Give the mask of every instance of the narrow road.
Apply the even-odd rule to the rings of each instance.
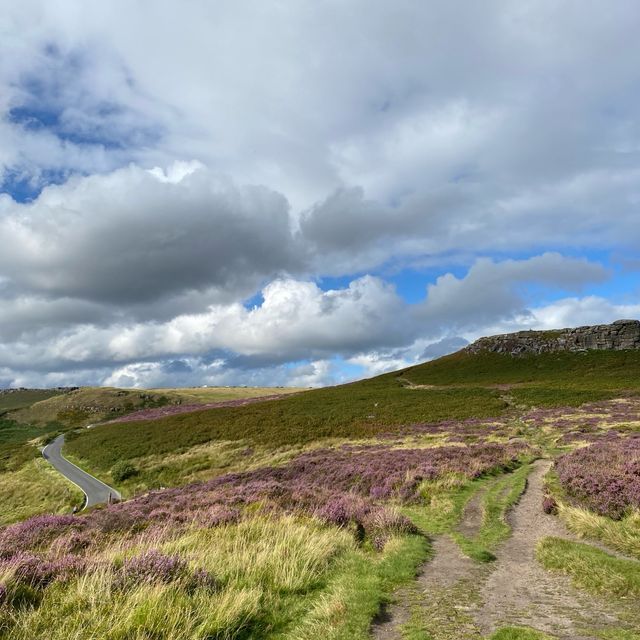
[[[66,460],[62,455],[61,450],[64,443],[64,435],[60,435],[43,449],[43,457],[59,472],[83,491],[86,497],[83,509],[94,505],[108,502],[110,498],[119,500],[121,497],[117,491],[84,471],[72,463]]]

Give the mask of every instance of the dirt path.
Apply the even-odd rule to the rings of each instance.
[[[621,626],[613,606],[572,587],[568,578],[545,570],[535,559],[535,548],[538,541],[547,536],[572,538],[558,518],[544,513],[541,508],[543,492],[543,477],[551,465],[551,461],[539,460],[534,465],[528,480],[527,490],[509,517],[513,530],[512,536],[500,547],[495,568],[482,587],[483,598],[475,618],[481,631],[486,634],[505,624],[531,626],[562,639],[580,640],[595,637],[588,634],[584,629],[602,629],[613,626]]]
[[[447,536],[442,536],[435,539],[433,545],[434,557],[424,568],[423,572],[412,586],[400,590],[396,595],[396,601],[372,629],[372,637],[376,640],[398,640],[402,638],[402,627],[411,622],[412,614],[417,613],[420,620],[424,621],[426,630],[435,638],[475,639],[479,637],[477,627],[470,613],[477,603],[469,599],[468,595],[472,593],[474,584],[485,579],[489,566],[479,564],[462,554],[458,546]]]
[[[543,479],[550,466],[551,461],[539,460],[533,464],[526,491],[508,517],[513,530],[512,535],[497,551],[498,560],[494,563],[480,565],[463,555],[456,544],[446,535],[434,540],[434,555],[414,584],[396,593],[396,601],[372,630],[374,640],[401,640],[403,626],[417,628],[434,640],[481,640],[502,626],[510,625],[534,627],[562,640],[594,640],[588,630],[627,626],[619,620],[625,612],[622,604],[618,607],[574,588],[567,577],[546,571],[535,559],[535,547],[540,539],[551,535],[575,540],[556,516],[547,515],[542,511]],[[481,496],[477,494],[467,506],[459,531],[477,532],[481,516]]]

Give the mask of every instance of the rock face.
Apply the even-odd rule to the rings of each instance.
[[[589,350],[623,350],[640,349],[640,320],[619,320],[609,325],[598,325],[547,331],[527,331],[482,338],[465,348],[466,352],[477,353],[485,351],[509,354],[513,356],[528,354],[536,354],[563,351],[575,352]]]

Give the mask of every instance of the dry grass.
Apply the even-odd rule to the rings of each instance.
[[[284,387],[195,387],[193,388],[165,388],[151,389],[148,391],[159,394],[168,394],[172,396],[177,396],[183,399],[183,404],[204,404],[214,402],[218,402],[248,398],[254,398],[278,394],[288,394],[295,393],[306,390],[302,388]]]
[[[167,640],[274,638],[293,640],[320,637],[343,639],[367,638],[371,617],[396,583],[411,577],[418,563],[424,558],[425,541],[414,536],[390,541],[381,554],[358,547],[352,532],[321,524],[310,518],[256,516],[248,520],[214,529],[192,529],[180,532],[155,529],[127,542],[117,538],[93,558],[95,570],[68,582],[55,583],[45,589],[35,606],[0,607],[0,626],[15,640],[28,640],[45,637],[49,640],[140,640],[144,639]],[[191,569],[205,569],[215,575],[218,584],[216,588],[189,587],[187,582],[142,582],[123,588],[118,586],[117,569],[123,558],[135,556],[151,549],[183,558]],[[10,583],[12,576],[5,572],[0,581]]]
[[[597,540],[612,548],[634,557],[640,559],[640,511],[634,511],[621,520],[615,521],[610,518],[596,514],[589,510],[573,507],[560,502],[558,512],[560,517],[571,531],[581,537]]]

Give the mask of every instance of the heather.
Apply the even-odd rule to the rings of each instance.
[[[155,420],[109,424],[80,433],[76,438],[67,440],[66,451],[94,471],[105,473],[119,460],[130,460],[146,456],[178,453],[212,441],[244,441],[249,446],[264,446],[273,447],[292,446],[332,438],[367,439],[383,434],[402,433],[409,425],[434,423],[446,420],[465,420],[471,418],[487,418],[499,415],[506,405],[493,390],[480,388],[448,389],[424,393],[407,389],[396,379],[378,378],[359,383],[305,392],[274,401],[260,402],[238,407],[226,407],[169,416]]]
[[[282,398],[282,394],[272,394],[263,396],[205,403],[171,405],[162,407],[138,410],[110,421],[112,423],[153,420],[168,416],[214,408],[237,407],[243,406],[260,402],[274,400]]]
[[[640,509],[640,437],[611,437],[578,449],[559,458],[555,465],[560,483],[569,498],[578,504],[586,507],[601,515],[618,520],[631,511]]]
[[[145,634],[157,637],[242,637],[243,632],[258,638],[278,632],[285,634],[326,624],[321,604],[334,597],[352,608],[362,637],[382,597],[400,580],[409,579],[428,546],[411,521],[397,509],[404,504],[421,505],[426,486],[445,478],[457,478],[458,484],[516,468],[532,452],[524,443],[490,443],[413,448],[391,444],[357,445],[311,450],[283,465],[224,475],[202,483],[148,494],[80,516],[40,516],[3,529],[0,534],[0,583],[4,588],[2,611],[16,639],[46,628],[56,608],[77,600],[87,603],[87,590],[92,591],[88,613],[79,613],[58,633],[74,634],[82,625],[107,637],[122,637],[104,626],[109,622],[122,634]],[[339,586],[354,570],[362,582],[362,600],[355,601]],[[171,625],[150,614],[151,608],[170,606],[181,621]],[[111,607],[124,607],[128,623],[114,620],[109,612]],[[19,602],[30,602],[27,610]]]

